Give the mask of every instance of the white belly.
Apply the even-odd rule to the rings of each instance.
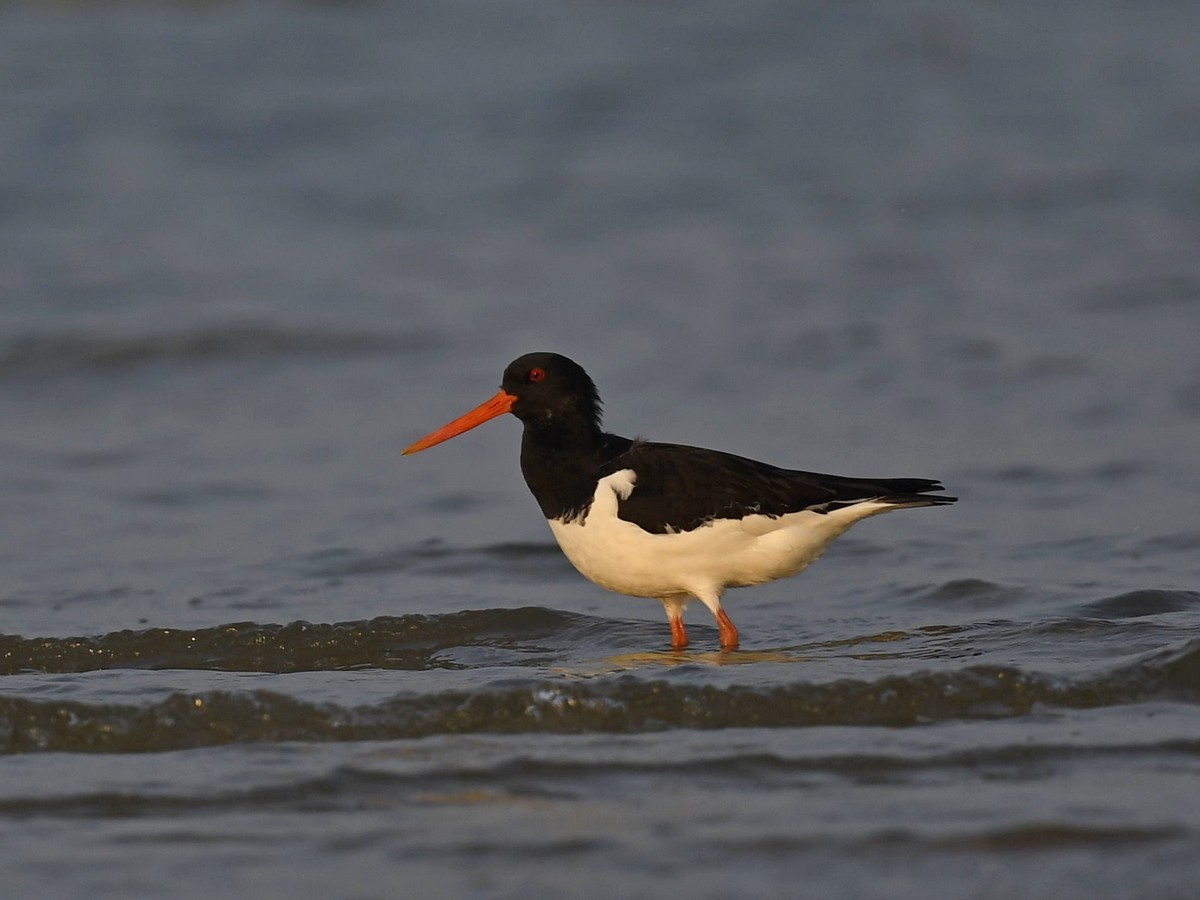
[[[895,507],[889,504],[866,502],[824,514],[804,511],[774,518],[757,514],[740,519],[717,519],[687,532],[654,534],[617,517],[618,499],[628,497],[637,483],[632,470],[623,470],[601,479],[586,518],[571,522],[550,519],[549,524],[564,554],[583,575],[605,588],[628,595],[661,598],[686,594],[703,598],[719,595],[724,588],[757,584],[796,574],[819,557],[830,542],[860,519]]]

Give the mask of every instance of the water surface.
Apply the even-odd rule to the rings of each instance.
[[[536,5],[516,1],[459,5],[6,6],[0,17],[0,633],[0,858],[14,897],[440,896],[1189,897],[1200,874],[1200,463],[1200,263],[1200,17],[1185,4],[739,4]],[[410,460],[398,455],[412,440],[492,395],[508,360],[536,348],[572,355],[597,379],[612,429],[846,475],[940,477],[962,501],[952,508],[905,511],[860,524],[800,578],[727,595],[744,646],[723,655],[706,611],[689,610],[691,649],[673,654],[660,604],[608,594],[579,577],[559,553],[518,475],[518,423],[506,419]]]

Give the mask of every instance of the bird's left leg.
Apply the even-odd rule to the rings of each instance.
[[[737,628],[722,608],[718,610],[716,617],[719,629],[721,647],[723,651],[730,651],[738,649],[739,645],[739,634]]]
[[[719,629],[720,641],[722,651],[731,651],[739,648],[739,634],[736,627],[723,609],[720,601],[721,591],[709,591],[707,592],[697,592],[697,596],[714,615]]]

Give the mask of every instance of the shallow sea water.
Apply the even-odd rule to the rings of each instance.
[[[1191,897],[1200,874],[1200,155],[1200,15],[1186,3],[592,4],[549,7],[515,1],[448,5],[7,5],[0,14],[0,737],[0,857],[7,895],[49,897],[728,897]],[[961,500],[955,507],[898,512],[860,524],[801,577],[726,596],[744,646],[722,655],[708,613],[690,609],[691,649],[673,654],[660,604],[604,593],[563,560],[518,474],[518,424],[507,419],[407,460],[403,446],[491,395],[508,360],[534,348],[570,354],[597,379],[612,429],[846,475],[940,477]]]

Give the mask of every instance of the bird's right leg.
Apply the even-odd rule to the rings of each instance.
[[[671,629],[671,648],[677,651],[685,649],[688,644],[688,639],[682,616],[684,604],[679,598],[670,597],[661,599],[667,613]]]

